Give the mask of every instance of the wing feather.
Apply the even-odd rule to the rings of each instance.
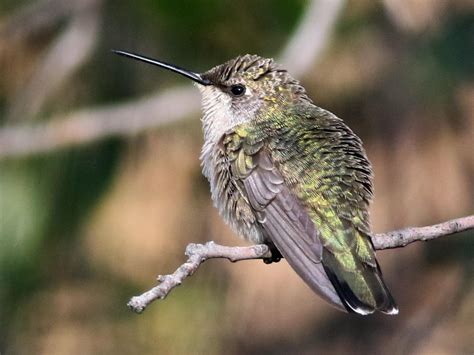
[[[328,302],[341,310],[346,310],[337,292],[328,277],[321,262],[323,247],[317,231],[310,217],[297,199],[283,183],[283,180],[266,153],[261,152],[254,156],[256,166],[252,171],[243,181],[251,206],[258,211],[264,211],[265,216],[261,223],[265,233],[296,272],[308,285],[312,289]]]

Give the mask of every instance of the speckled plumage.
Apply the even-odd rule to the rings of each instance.
[[[209,179],[214,203],[225,220],[238,234],[255,243],[268,243],[274,245],[310,287],[339,309],[365,314],[378,310],[392,314],[398,312],[393,299],[383,282],[370,239],[368,208],[372,195],[372,170],[359,138],[335,115],[314,105],[301,85],[271,60],[246,54],[201,74],[213,85],[198,85],[203,95],[203,125],[205,141],[202,153],[203,174]],[[236,98],[229,89],[238,83],[246,87],[245,95]]]

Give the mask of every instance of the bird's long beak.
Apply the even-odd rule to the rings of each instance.
[[[209,80],[202,78],[201,74],[196,73],[171,64],[136,54],[124,51],[118,50],[111,50],[116,54],[131,58],[164,68],[182,75],[202,85],[210,85],[212,84]]]

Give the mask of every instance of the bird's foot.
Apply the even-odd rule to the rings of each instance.
[[[274,262],[276,263],[280,261],[283,257],[276,247],[272,244],[269,244],[268,246],[270,250],[271,254],[271,256],[267,258],[263,258],[263,262],[266,264],[270,264]]]
[[[280,261],[282,259],[279,257],[272,257],[274,256],[267,258],[263,258],[263,262],[266,264],[270,264],[274,262],[275,262],[275,263]]]

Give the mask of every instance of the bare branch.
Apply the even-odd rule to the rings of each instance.
[[[192,89],[187,87],[173,89],[164,93],[159,92],[146,98],[112,107],[102,107],[84,110],[60,117],[53,117],[47,122],[32,127],[24,125],[0,128],[0,159],[8,157],[17,157],[26,155],[44,153],[57,149],[75,145],[83,144],[110,136],[128,136],[167,123],[176,122],[199,112],[200,108],[198,94],[191,94]],[[298,28],[289,40],[280,57],[296,77],[302,77],[312,64],[321,54],[328,36],[343,6],[344,0],[313,0],[308,6],[307,12]],[[176,104],[175,97],[189,98]],[[165,98],[170,96],[173,98],[167,103]],[[154,104],[151,100],[158,100]]]
[[[183,264],[171,275],[162,275],[158,276],[159,285],[139,296],[132,298],[127,305],[135,312],[140,313],[152,302],[157,299],[164,299],[170,293],[172,289],[181,284],[183,280],[192,275],[204,261],[213,258],[224,258],[234,262],[243,260],[260,259],[266,256],[270,257],[269,248],[265,245],[257,245],[246,247],[231,247],[219,245],[211,241],[204,245],[202,244],[189,244],[186,249],[185,255],[188,256],[188,260]]]
[[[127,305],[132,310],[137,313],[141,313],[149,304],[158,299],[164,299],[175,287],[180,285],[185,279],[193,274],[204,261],[213,258],[224,258],[234,262],[244,260],[258,259],[267,258],[271,256],[269,249],[266,245],[256,245],[245,247],[231,247],[219,245],[211,241],[204,245],[200,244],[189,244],[185,253],[189,259],[172,274],[157,277],[160,284],[139,296],[133,297]],[[468,230],[474,229],[474,215],[471,215],[430,226],[420,227],[411,227],[399,230],[383,233],[375,234],[372,239],[375,249],[379,250],[402,247],[407,245],[416,241],[428,241],[442,236],[446,236]]]
[[[418,241],[428,241],[442,236],[446,236],[462,232],[467,230],[474,229],[474,215],[451,220],[434,225],[422,227],[411,227],[390,232],[377,234],[372,238],[375,249],[379,250],[403,247],[411,243]]]

